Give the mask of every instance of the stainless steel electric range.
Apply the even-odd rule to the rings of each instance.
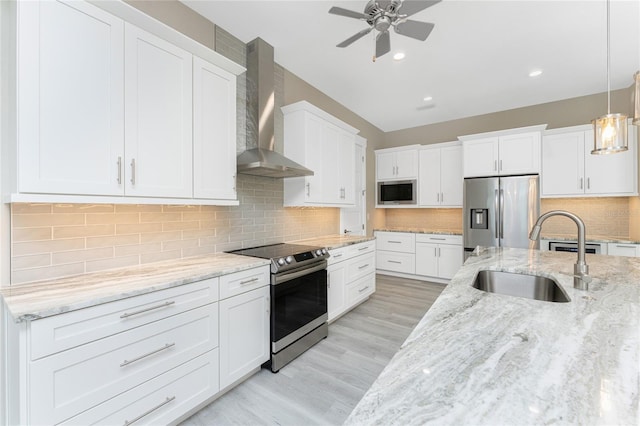
[[[282,243],[230,251],[229,253],[267,259],[271,259],[271,278],[270,321],[271,355],[270,360],[262,366],[270,369],[274,373],[328,335],[327,315],[327,266],[328,250],[322,247]]]

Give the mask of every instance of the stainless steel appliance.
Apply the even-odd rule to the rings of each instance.
[[[417,204],[417,185],[416,180],[404,180],[400,181],[377,182],[377,205],[392,205],[396,204],[401,205],[410,204]]]
[[[464,179],[463,236],[465,255],[465,260],[476,246],[524,248],[539,248],[539,240],[533,241],[529,240],[529,233],[538,218],[540,209],[539,184],[539,175],[523,175],[519,176],[468,178]]]
[[[278,372],[281,368],[328,335],[327,286],[327,268],[328,249],[321,247],[281,243],[231,251],[231,253],[271,260],[271,279],[270,322],[271,358],[263,367],[270,368],[273,373]]]
[[[571,252],[576,253],[578,250],[578,243],[575,241],[549,241],[549,250],[554,251]],[[585,252],[588,254],[602,254],[602,249],[601,244],[597,243],[585,243]]]

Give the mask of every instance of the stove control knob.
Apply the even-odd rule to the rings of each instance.
[[[317,249],[315,252],[315,253],[317,256],[321,256],[322,255],[322,251],[321,249]]]
[[[294,260],[295,259],[291,256],[287,256],[286,259],[285,258],[287,264],[291,264]]]
[[[322,254],[324,255],[328,254],[328,250],[325,248],[322,249]]]
[[[277,261],[278,265],[282,266],[285,265],[285,259],[283,258],[279,258]]]

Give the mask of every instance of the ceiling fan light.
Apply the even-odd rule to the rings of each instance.
[[[627,116],[623,114],[607,114],[591,121],[594,127],[594,148],[590,154],[608,154],[626,151],[628,149],[627,142]]]

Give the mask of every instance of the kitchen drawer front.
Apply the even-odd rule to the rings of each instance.
[[[193,283],[153,292],[58,315],[30,322],[31,359],[33,360],[103,338],[217,301],[218,297],[218,277]]]
[[[375,253],[371,252],[369,254],[358,256],[349,261],[347,268],[347,282],[351,282],[356,280],[364,276],[375,272],[376,267],[375,260]]]
[[[268,265],[267,265],[223,276],[220,277],[220,299],[224,299],[253,290],[270,284],[270,269]]]
[[[335,249],[330,249],[329,252],[330,256],[327,260],[329,266],[346,260],[351,257],[351,252],[349,251],[349,247],[343,247]]]
[[[376,254],[376,265],[377,269],[410,274],[415,274],[415,254],[391,252],[378,250]]]
[[[378,250],[393,251],[398,252],[411,253],[415,253],[415,234],[411,233],[391,232],[377,232],[376,235],[377,240],[376,243]]]
[[[352,306],[360,302],[368,297],[375,292],[375,272],[363,277],[358,280],[353,282],[348,285],[346,291],[347,305]]]
[[[376,241],[374,240],[356,244],[348,246],[347,248],[351,256],[357,256],[365,254],[374,252],[376,249]]]
[[[198,357],[136,387],[113,398],[62,423],[64,425],[122,425],[135,421],[135,425],[154,424],[168,424],[216,394],[219,389],[219,349],[217,348]]]
[[[214,303],[78,347],[30,362],[29,370],[31,424],[49,424],[61,422],[78,414],[213,349],[218,346],[218,303]]]
[[[617,256],[636,257],[640,257],[640,245],[634,244],[612,243],[607,243],[607,254]]]
[[[426,243],[443,244],[462,245],[462,236],[458,235],[452,235],[430,234],[416,234],[416,243]]]

